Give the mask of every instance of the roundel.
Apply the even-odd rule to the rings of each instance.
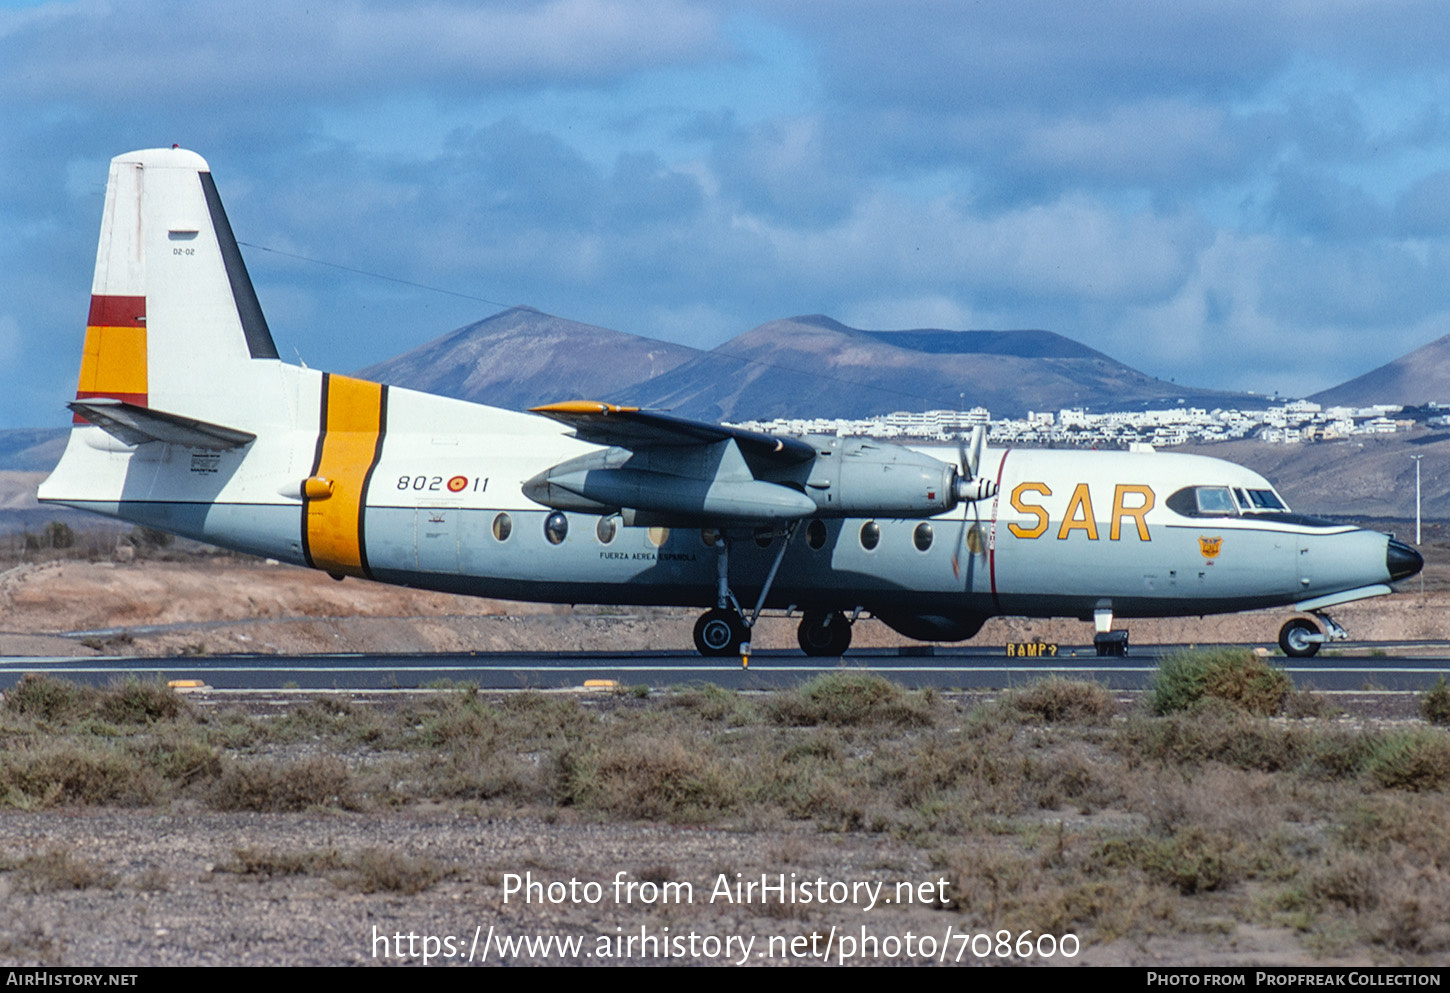
[[[462,491],[467,485],[468,481],[466,477],[462,476],[454,476],[448,480],[447,486],[450,492],[456,493]]]

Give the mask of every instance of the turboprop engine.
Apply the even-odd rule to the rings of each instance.
[[[812,516],[826,518],[855,517],[915,518],[938,515],[962,503],[994,496],[996,485],[973,472],[980,458],[981,440],[974,441],[974,460],[963,446],[960,467],[898,445],[866,439],[813,436],[792,440],[791,450],[762,450],[758,444],[739,445],[734,437],[687,445],[643,444],[633,448],[616,446],[558,464],[524,483],[523,492],[532,500],[555,509],[590,513],[635,512],[653,521],[706,524],[779,522]]]

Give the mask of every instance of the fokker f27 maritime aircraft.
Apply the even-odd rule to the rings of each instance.
[[[854,620],[869,613],[911,639],[955,641],[973,637],[989,615],[1068,616],[1094,621],[1099,653],[1119,654],[1127,645],[1113,618],[1204,614],[1283,606],[1318,616],[1291,618],[1279,637],[1286,654],[1311,655],[1324,640],[1346,636],[1325,609],[1382,593],[1423,566],[1417,551],[1383,534],[1294,514],[1260,475],[1216,459],[1173,454],[984,449],[981,432],[959,450],[930,453],[867,439],[770,435],[599,402],[559,402],[521,414],[281,363],[206,162],[190,151],[174,148],[131,152],[112,161],[69,446],[39,498],[331,573],[461,594],[562,603],[678,605],[706,608],[694,631],[704,655],[748,654],[749,631],[764,609],[799,612],[799,643],[811,655],[844,653]]]

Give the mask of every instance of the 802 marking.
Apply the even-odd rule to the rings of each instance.
[[[440,475],[421,475],[403,475],[398,477],[396,489],[400,491],[429,492],[446,492],[457,494],[465,492],[480,493],[487,492],[488,477],[474,477],[459,475],[446,478]]]

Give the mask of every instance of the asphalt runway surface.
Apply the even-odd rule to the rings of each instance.
[[[790,651],[756,652],[745,669],[737,658],[703,658],[691,652],[590,652],[425,654],[225,655],[176,657],[0,658],[0,691],[13,685],[28,672],[104,686],[128,678],[191,681],[221,691],[429,689],[464,683],[492,690],[581,688],[590,680],[625,688],[644,686],[654,689],[709,683],[732,689],[770,689],[795,685],[820,673],[846,668],[876,672],[906,686],[972,690],[1009,688],[1051,675],[1097,681],[1114,690],[1145,690],[1162,655],[1186,646],[1133,646],[1123,658],[1098,658],[1091,646],[1059,646],[1056,657],[1010,657],[1006,647],[922,647],[897,650],[860,650],[839,658],[812,658]],[[1297,688],[1328,692],[1422,692],[1450,670],[1450,642],[1358,643],[1346,641],[1310,659],[1273,659],[1289,673]]]

